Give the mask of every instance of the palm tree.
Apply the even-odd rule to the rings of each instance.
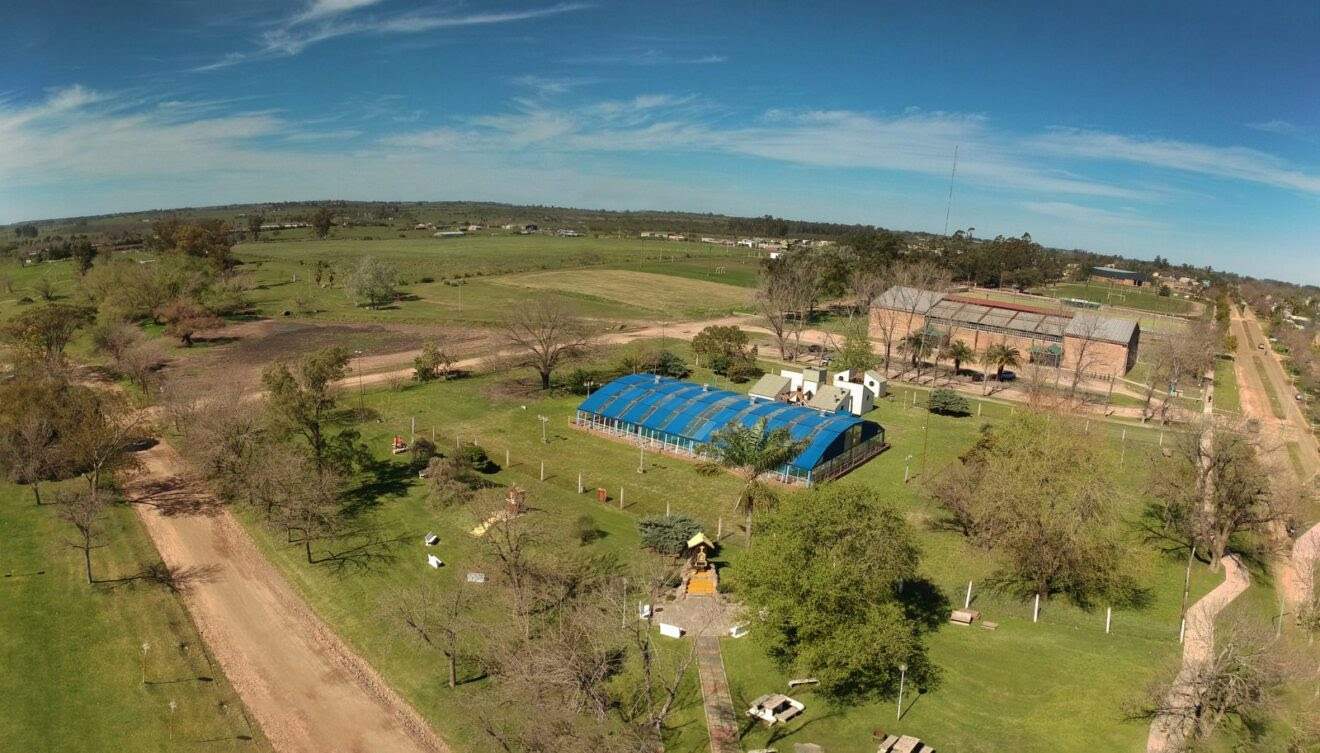
[[[975,360],[976,355],[971,347],[961,340],[956,340],[947,345],[945,351],[945,356],[954,362],[955,377],[959,372],[963,362],[970,362]]]
[[[808,443],[804,440],[794,440],[786,426],[766,431],[766,419],[752,426],[737,424],[728,426],[713,433],[710,441],[697,448],[705,458],[695,469],[703,475],[712,475],[726,469],[735,472],[744,482],[733,508],[742,508],[746,515],[746,545],[750,548],[753,512],[756,507],[773,505],[777,500],[776,491],[760,480],[763,476],[779,468],[799,455]]]
[[[982,360],[983,366],[996,368],[996,380],[1002,382],[1002,375],[1006,368],[1020,366],[1021,352],[1015,347],[1010,346],[1005,343],[1001,343],[989,346]]]
[[[917,379],[920,379],[922,362],[936,351],[936,338],[923,329],[922,331],[909,334],[900,342],[900,349],[908,355],[915,370]]]

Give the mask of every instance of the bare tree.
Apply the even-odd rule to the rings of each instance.
[[[888,271],[884,306],[876,306],[872,312],[872,318],[884,347],[884,366],[888,374],[895,350],[902,350],[905,339],[918,328],[917,324],[923,320],[932,292],[939,293],[948,289],[950,282],[949,271],[928,261],[919,261],[894,265]],[[924,348],[925,343],[919,343],[918,348]]]
[[[1175,750],[1187,750],[1195,741],[1206,739],[1231,716],[1249,724],[1259,723],[1275,715],[1279,707],[1275,692],[1285,681],[1290,673],[1290,664],[1278,650],[1272,632],[1263,625],[1237,615],[1214,627],[1214,646],[1211,652],[1184,665],[1174,679],[1153,686],[1134,716],[1156,719],[1167,733]]]
[[[105,476],[135,468],[139,463],[129,452],[129,448],[146,436],[146,414],[135,409],[121,393],[88,391],[71,392],[71,399],[76,403],[70,408],[73,417],[62,436],[62,442],[67,448],[74,468],[80,469],[92,493],[99,489]]]
[[[25,411],[14,417],[12,423],[0,421],[0,465],[14,482],[29,484],[32,488],[36,504],[41,506],[40,482],[51,479],[58,465],[59,437],[55,420],[39,409]]]
[[[84,561],[86,579],[88,584],[94,584],[90,552],[105,545],[100,542],[103,531],[100,523],[107,503],[99,490],[94,488],[89,490],[77,490],[60,495],[58,502],[60,509],[60,517],[77,531],[77,539],[71,543],[72,547],[81,551]]]
[[[381,599],[381,615],[410,638],[419,641],[427,647],[441,652],[446,657],[449,688],[455,688],[458,683],[458,665],[463,635],[474,627],[467,613],[473,599],[470,589],[461,579],[453,578],[444,588],[432,583],[407,590],[394,591]]]
[[[540,377],[542,389],[549,389],[552,372],[565,361],[583,354],[591,343],[591,334],[584,321],[575,316],[567,306],[555,300],[544,297],[535,297],[525,304],[515,308],[505,320],[502,327],[505,338],[517,351],[514,361],[516,365],[535,369]]]
[[[483,537],[487,556],[501,572],[503,584],[509,589],[515,616],[520,620],[525,638],[531,635],[530,615],[536,583],[532,550],[542,539],[542,533],[530,514],[511,514],[500,497],[493,490],[477,497],[470,505],[476,519],[490,522]]]
[[[1179,532],[1192,544],[1210,553],[1210,569],[1217,570],[1233,534],[1240,531],[1265,529],[1276,521],[1286,520],[1291,515],[1295,490],[1285,484],[1290,474],[1276,474],[1262,462],[1260,448],[1245,432],[1225,421],[1212,421],[1180,434],[1177,443],[1179,454],[1168,469],[1157,468],[1153,475],[1153,492],[1162,500],[1165,523]]]
[[[816,299],[816,278],[808,264],[791,256],[782,256],[776,259],[768,259],[762,265],[760,281],[756,298],[759,310],[765,318],[774,337],[781,357],[787,360],[795,359],[800,352],[802,333],[808,321],[808,313],[814,306]]]

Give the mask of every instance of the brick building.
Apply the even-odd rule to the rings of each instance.
[[[993,344],[1007,344],[1021,351],[1024,360],[1101,377],[1121,376],[1130,370],[1137,360],[1141,329],[1137,322],[1085,313],[1008,303],[895,286],[873,301],[870,322],[870,336],[889,343],[896,353],[899,342],[910,335],[930,337],[932,349],[947,341],[963,340],[979,355]]]

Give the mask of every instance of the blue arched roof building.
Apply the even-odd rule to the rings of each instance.
[[[635,437],[661,448],[695,457],[701,444],[709,441],[714,432],[735,423],[751,426],[765,419],[768,430],[786,426],[793,438],[808,442],[802,454],[779,470],[782,480],[809,484],[841,476],[885,449],[883,426],[845,413],[824,413],[804,406],[756,399],[743,394],[651,374],[637,374],[621,377],[604,385],[579,405],[575,421],[579,426],[615,436]]]

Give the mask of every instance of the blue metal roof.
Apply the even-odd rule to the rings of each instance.
[[[708,442],[714,432],[736,422],[750,427],[765,418],[768,431],[785,426],[795,440],[808,440],[806,448],[789,466],[809,470],[828,459],[827,452],[851,427],[862,425],[861,438],[866,439],[883,431],[878,424],[846,414],[823,414],[813,409],[785,403],[755,400],[747,395],[726,390],[710,389],[698,384],[647,374],[622,376],[602,386],[579,405],[578,410],[614,419],[699,442]]]

